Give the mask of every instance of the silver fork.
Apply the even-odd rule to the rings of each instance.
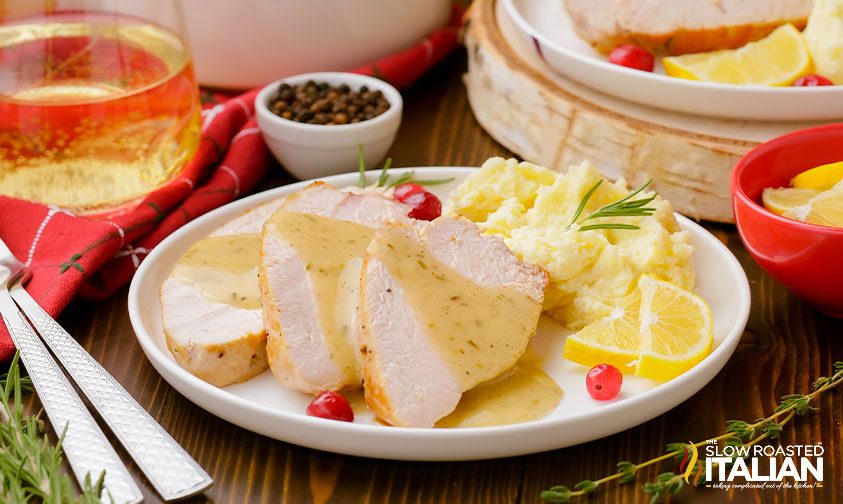
[[[119,440],[158,493],[166,501],[184,498],[200,493],[212,485],[213,480],[183,449],[134,399],[112,376],[30,297],[18,281],[10,286],[11,296],[71,377]],[[0,263],[8,264],[12,261],[20,268],[24,268],[0,239]]]
[[[109,497],[116,503],[142,503],[143,496],[129,472],[77,394],[15,304],[7,288],[9,284],[18,281],[25,271],[15,263],[7,261],[4,255],[0,259],[0,316],[18,350],[50,422],[59,437],[64,433],[62,447],[69,464],[81,486],[88,475],[93,482],[105,471],[102,497],[105,502]]]

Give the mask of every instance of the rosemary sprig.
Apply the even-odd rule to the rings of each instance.
[[[31,503],[49,503],[62,504],[66,503],[93,504],[102,502],[99,497],[102,492],[104,473],[94,483],[88,476],[81,494],[77,494],[71,479],[63,470],[62,435],[54,445],[44,431],[43,422],[36,416],[24,416],[22,392],[31,388],[29,377],[21,377],[18,358],[16,354],[7,373],[0,377],[0,502]]]
[[[646,216],[652,215],[657,209],[646,206],[656,199],[656,194],[646,198],[633,199],[650,185],[653,180],[649,180],[619,200],[605,205],[585,216],[581,217],[590,199],[604,181],[601,177],[585,194],[579,204],[572,218],[571,222],[565,229],[570,229],[576,224],[579,230],[614,229],[635,230],[640,228],[636,225],[617,223],[603,223],[580,225],[579,224],[592,219]]]
[[[737,446],[752,446],[766,440],[777,439],[783,430],[784,426],[797,416],[801,416],[817,408],[811,405],[821,395],[843,384],[843,360],[833,363],[833,372],[831,376],[818,378],[812,385],[813,391],[807,394],[791,394],[782,397],[774,413],[764,418],[751,422],[736,420],[727,420],[725,433],[718,436],[695,443],[672,443],[667,445],[665,454],[637,464],[626,461],[618,462],[616,472],[597,480],[584,480],[574,486],[574,491],[563,485],[556,485],[540,493],[540,497],[543,501],[556,504],[566,503],[575,498],[595,492],[600,486],[613,481],[623,484],[634,481],[637,473],[643,468],[661,463],[670,459],[680,459],[686,454],[690,446],[700,447],[721,441],[728,445]],[[651,502],[655,503],[664,497],[678,493],[685,485],[684,475],[671,472],[665,472],[658,475],[655,480],[644,484],[641,489],[651,496]],[[703,464],[698,460],[693,471],[696,472]]]
[[[392,158],[387,158],[381,170],[374,187],[389,189],[405,183],[412,183],[423,186],[428,186],[444,184],[453,181],[454,177],[439,179],[431,179],[419,180],[415,179],[415,170],[411,170],[391,179],[388,171],[391,167],[392,162]],[[367,187],[368,183],[366,177],[366,173],[364,149],[363,144],[358,144],[358,185],[361,189]]]
[[[358,184],[360,188],[366,188],[366,174],[365,157],[364,148],[362,143],[358,143],[358,171],[359,175],[358,180]]]

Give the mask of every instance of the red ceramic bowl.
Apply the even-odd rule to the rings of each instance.
[[[739,161],[732,175],[731,186],[732,202],[739,234],[748,251],[760,266],[779,282],[795,294],[813,304],[818,310],[843,319],[843,229],[805,223],[781,217],[765,209],[761,203],[761,194],[765,187],[786,187],[795,175],[808,169],[827,163],[843,161],[843,122],[794,132],[764,143],[752,150]]]

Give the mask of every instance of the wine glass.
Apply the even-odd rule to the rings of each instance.
[[[126,206],[175,177],[197,148],[200,137],[200,109],[197,89],[180,4],[177,0],[40,0],[0,1],[0,194],[56,205],[80,212],[109,212]]]

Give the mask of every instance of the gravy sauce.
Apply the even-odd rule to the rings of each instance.
[[[520,423],[542,418],[554,410],[562,399],[563,391],[555,381],[542,370],[540,363],[534,360],[522,358],[514,367],[497,378],[481,384],[466,392],[453,412],[436,423],[437,428],[480,427]]]
[[[178,281],[192,286],[206,299],[211,302],[228,304],[237,308],[250,309],[261,309],[261,304],[258,280],[258,269],[260,245],[260,234],[236,234],[235,235],[213,236],[202,239],[193,244],[176,263],[172,275]]]

